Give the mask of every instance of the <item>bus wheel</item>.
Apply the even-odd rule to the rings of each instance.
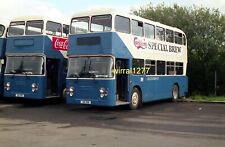
[[[67,95],[66,94],[66,88],[64,88],[62,94],[61,98],[62,97],[65,101]]]
[[[173,86],[172,93],[172,100],[175,101],[179,98],[179,89],[178,85],[174,84]]]
[[[140,92],[137,88],[133,88],[131,98],[130,105],[130,109],[134,110],[139,108],[139,107],[141,104],[141,96]]]

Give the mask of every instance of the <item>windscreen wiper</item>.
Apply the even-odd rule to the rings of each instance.
[[[69,78],[76,78],[78,81],[79,75],[75,73],[73,73],[69,75]]]
[[[8,73],[13,74],[11,77],[11,79],[13,79],[16,73],[16,71],[14,70],[12,70]]]
[[[23,69],[22,72],[23,73],[25,74],[27,79],[29,79],[28,72],[27,74],[28,71]]]

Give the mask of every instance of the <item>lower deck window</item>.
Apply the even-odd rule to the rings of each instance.
[[[165,75],[165,61],[157,61],[157,75]]]
[[[137,75],[144,74],[144,60],[142,59],[133,59],[132,68],[133,74],[139,74]]]
[[[176,65],[176,74],[179,75],[183,75],[183,63],[177,62]]]
[[[156,67],[156,63],[155,60],[146,60],[145,65],[145,69],[146,75],[155,75],[156,68],[155,70]]]
[[[167,75],[175,75],[175,63],[173,62],[167,62]]]

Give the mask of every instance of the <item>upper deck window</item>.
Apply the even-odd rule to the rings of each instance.
[[[175,33],[175,43],[178,44],[182,45],[182,33],[176,32]]]
[[[82,17],[78,18],[73,18],[71,24],[71,34],[78,34],[87,33],[89,30],[89,17]]]
[[[155,26],[154,25],[146,24],[144,26],[145,37],[147,38],[154,39],[155,37]]]
[[[125,17],[119,16],[117,15],[115,18],[115,30],[119,32],[126,33],[128,33],[129,35],[130,31],[130,19]]]
[[[110,15],[102,15],[98,16],[93,16],[91,19],[91,31],[96,32],[104,32],[111,31],[112,27],[112,16]]]
[[[143,36],[143,22],[135,20],[132,20],[131,27],[132,25],[132,34],[139,36]]]
[[[31,21],[27,21],[26,29],[25,34],[28,35],[38,35],[43,33],[43,29],[44,21],[42,20],[35,20]]]
[[[62,25],[59,23],[54,22],[50,21],[48,21],[46,25],[46,34],[51,35],[58,36],[62,36]]]
[[[167,29],[166,32],[166,41],[169,42],[174,43],[174,34],[172,30]]]
[[[15,36],[24,35],[25,26],[25,22],[23,21],[18,21],[16,22],[11,22],[9,27],[8,36]]]
[[[0,25],[0,37],[2,37],[4,33],[5,29],[6,28],[2,25]]]
[[[165,41],[165,29],[161,27],[156,27],[156,39],[161,41]]]
[[[186,37],[183,33],[183,45],[186,45]]]
[[[69,25],[63,24],[63,37],[67,37],[69,33]]]

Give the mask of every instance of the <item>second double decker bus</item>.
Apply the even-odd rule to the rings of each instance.
[[[8,24],[4,21],[5,22],[1,21],[0,24],[0,95],[3,95],[4,88],[3,84],[4,82],[3,83],[4,76],[3,78],[4,73],[5,57],[6,40],[6,36]]]
[[[68,49],[69,64],[67,78],[67,102],[74,104],[85,104],[101,106],[113,106],[129,104],[131,109],[137,109],[144,102],[154,101],[158,100],[171,98],[176,99],[181,96],[184,96],[187,91],[188,79],[186,75],[187,59],[187,43],[185,34],[182,30],[136,16],[120,12],[110,9],[100,9],[102,10],[91,11],[75,14],[71,21],[71,34],[69,38],[69,51]]]
[[[66,51],[67,53],[67,37],[69,30],[69,25],[67,25],[60,20],[42,16],[27,16],[13,19],[10,23],[9,27],[8,34],[6,49],[6,57],[7,59],[5,72],[4,77],[4,97],[17,97],[31,99],[43,99],[53,97],[57,97],[61,96],[65,87],[66,70],[67,62]]]

